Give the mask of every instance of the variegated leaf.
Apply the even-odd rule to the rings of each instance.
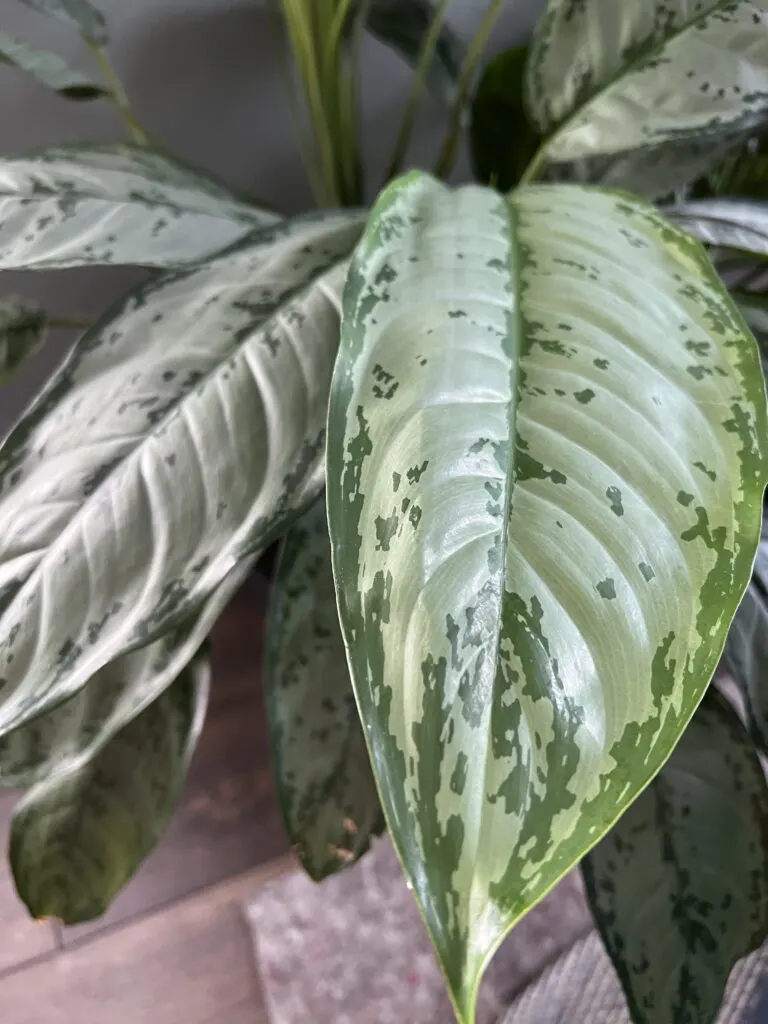
[[[527,101],[530,114],[548,141],[540,152],[539,170],[618,185],[644,195],[663,196],[715,166],[722,157],[724,139],[729,145],[751,133],[768,113],[768,8],[762,0],[584,0],[550,0],[535,35],[527,75]]]
[[[768,935],[768,792],[760,761],[737,715],[715,691],[709,692],[662,771],[582,863],[591,910],[623,986],[634,1024],[711,1024],[715,1020],[731,968],[737,960],[758,947]]]
[[[190,271],[169,274],[137,289],[86,333],[0,449],[0,737],[8,734],[77,693],[95,673],[120,655],[148,644],[195,615],[238,562],[268,545],[315,496],[322,486],[326,407],[339,330],[339,291],[346,277],[346,257],[360,233],[362,215],[349,212],[285,222],[251,243]]]
[[[41,84],[57,92],[64,97],[72,100],[83,101],[97,99],[106,95],[106,91],[89,76],[71,67],[57,54],[37,49],[3,32],[0,32],[0,62],[17,68],[33,77]]]
[[[89,264],[133,264],[151,267],[175,267],[193,263],[227,247],[259,227],[273,225],[279,217],[240,202],[205,176],[161,154],[123,144],[115,145],[56,147],[25,156],[0,159],[0,269],[58,269]]]
[[[708,684],[751,570],[766,474],[766,404],[755,344],[700,246],[637,199],[573,186],[525,188],[505,198],[479,186],[452,192],[422,174],[396,182],[378,202],[350,269],[329,420],[327,488],[335,580],[354,683],[387,819],[464,1022],[472,1020],[479,976],[504,934],[593,845],[657,772],[673,748]]]
[[[106,43],[108,38],[106,22],[101,11],[87,0],[20,0],[23,4],[41,13],[55,18],[76,28],[87,41],[95,45],[100,46]]]
[[[47,328],[47,315],[26,300],[13,296],[8,296],[0,299],[0,384],[4,383],[11,377],[27,358],[36,352],[44,342]]]
[[[318,881],[355,861],[368,849],[371,836],[380,833],[384,823],[353,693],[336,606],[325,504],[323,497],[290,530],[282,544],[268,625],[265,680],[275,775],[288,834],[298,857],[311,877]]]
[[[60,766],[25,794],[13,814],[10,841],[10,862],[18,894],[34,918],[57,918],[69,926],[99,917],[161,837],[173,813],[204,718],[208,698],[210,669],[206,658],[198,655],[169,688],[91,758],[76,768]]]
[[[692,201],[664,208],[664,214],[679,227],[708,245],[734,249],[762,256],[768,256],[768,204],[723,198]]]

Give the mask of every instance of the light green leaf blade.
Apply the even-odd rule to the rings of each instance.
[[[723,148],[750,134],[768,113],[768,8],[754,0],[667,0],[592,0],[576,5],[567,0],[551,0],[535,34],[528,68],[527,95],[529,113],[548,141],[541,151],[539,169],[623,187],[643,195],[662,196],[716,166],[723,154]]]
[[[202,174],[161,154],[123,144],[56,147],[25,156],[0,159],[0,269],[61,269],[75,266],[105,264],[131,264],[161,268],[183,266],[203,259],[242,239],[256,228],[273,225],[280,219],[273,214],[243,204]]]
[[[121,655],[149,643],[196,614],[238,562],[259,552],[284,531],[322,488],[326,413],[331,374],[338,343],[340,290],[346,276],[346,257],[361,232],[361,215],[350,212],[298,219],[275,228],[269,246],[264,238],[191,270],[162,276],[136,290],[87,332],[0,449],[0,738],[75,695],[98,670]]]
[[[15,296],[0,297],[0,385],[6,383],[27,359],[37,351],[44,343],[47,330],[47,315],[28,301]]]
[[[41,13],[55,18],[76,28],[87,41],[98,46],[104,45],[108,40],[107,26],[103,15],[99,9],[86,0],[20,0],[27,6]]]
[[[689,201],[664,208],[664,214],[683,230],[708,245],[735,249],[761,256],[768,256],[768,204],[721,198]]]
[[[172,815],[205,717],[209,689],[210,669],[206,658],[198,655],[170,687],[94,756],[74,770],[55,770],[24,795],[13,815],[10,840],[10,862],[18,894],[34,918],[57,918],[69,926],[100,916],[162,835]]]
[[[435,6],[428,0],[360,0],[359,7],[367,10],[366,28],[372,35],[401,55],[406,62],[413,66],[417,66],[424,42],[435,14]],[[426,82],[431,91],[447,105],[451,105],[456,98],[459,73],[464,55],[464,47],[460,39],[445,22],[440,30],[433,58],[428,69]]]
[[[730,970],[736,961],[759,946],[768,935],[768,791],[759,759],[738,716],[715,691],[708,693],[661,773],[583,861],[582,868],[593,915],[621,980],[634,1024],[711,1024],[716,1018]]]
[[[264,674],[275,775],[286,828],[294,850],[311,877],[318,881],[356,861],[368,849],[371,837],[381,832],[383,825],[381,810],[351,683],[336,605],[325,504],[323,497],[292,526],[282,543],[267,630],[267,648]]]
[[[473,1020],[476,989],[483,967],[507,930],[593,845],[661,767],[700,700],[721,652],[727,629],[748,579],[758,537],[765,470],[766,407],[756,347],[698,243],[668,225],[650,206],[626,196],[567,186],[522,189],[509,200],[478,186],[451,192],[423,175],[397,181],[377,203],[350,269],[329,420],[327,487],[334,574],[352,675],[390,831],[410,878],[463,1020]]]
[[[57,54],[37,49],[3,32],[0,32],[0,64],[7,64],[29,74],[41,84],[57,92],[65,98],[78,101],[85,101],[97,99],[106,95],[105,89],[84,73],[72,68]]]

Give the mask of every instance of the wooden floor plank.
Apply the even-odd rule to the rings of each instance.
[[[238,877],[165,909],[92,938],[4,978],[0,984],[2,1019],[22,1024],[134,1024],[268,1024],[242,905],[265,880],[288,866],[288,862],[280,862],[265,869]]]

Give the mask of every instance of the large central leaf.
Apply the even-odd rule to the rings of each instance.
[[[751,569],[760,526],[766,410],[756,346],[699,245],[638,200],[573,186],[522,189],[509,200],[477,186],[453,192],[418,174],[393,185],[379,201],[350,270],[329,423],[327,487],[334,570],[353,678],[391,833],[409,874],[463,1019],[471,1021],[480,971],[506,931],[594,844],[663,764],[704,692]]]

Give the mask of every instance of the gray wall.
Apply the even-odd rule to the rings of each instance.
[[[298,155],[274,27],[267,10],[270,0],[95,0],[108,17],[112,36],[112,55],[139,118],[173,152],[219,176],[235,188],[262,196],[288,214],[307,208],[312,202]],[[125,136],[117,117],[106,102],[79,104],[62,101],[15,71],[0,66],[0,149],[4,155],[60,142],[121,140]],[[363,65],[364,141],[369,168],[380,173],[389,154],[409,84],[409,72],[396,57],[371,40],[366,43]],[[123,269],[97,269],[46,274],[6,274],[0,282],[0,294],[14,291],[33,296],[57,313],[90,318],[139,277],[139,272]],[[90,56],[74,33],[52,19],[46,19],[13,0],[0,0],[0,28],[57,51],[79,66],[91,66]],[[0,429],[5,429],[20,411],[68,338],[56,335],[45,352],[2,392]],[[509,0],[489,52],[526,40],[544,0]],[[445,115],[433,101],[425,100],[409,162],[429,166],[442,137]],[[454,0],[450,16],[455,26],[468,36],[485,8],[485,0]],[[457,177],[467,176],[465,158],[457,170]]]

